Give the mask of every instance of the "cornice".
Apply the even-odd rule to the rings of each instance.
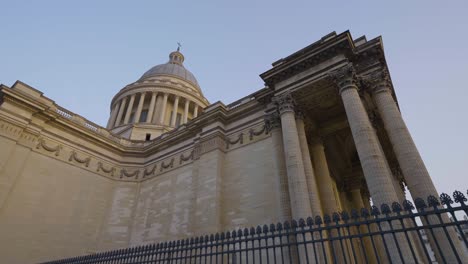
[[[273,65],[273,68],[259,75],[271,89],[275,84],[292,76],[304,70],[320,63],[339,54],[347,54],[348,56],[352,56],[353,50],[355,48],[354,43],[349,32],[347,31],[335,36],[326,36],[319,41],[310,45],[307,47],[281,60]]]

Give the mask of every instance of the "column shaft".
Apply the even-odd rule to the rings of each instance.
[[[187,99],[186,98],[184,111],[183,122],[184,124],[187,123],[188,119],[188,113],[190,101]]]
[[[144,102],[145,98],[145,94],[147,93],[143,92],[140,94],[140,98],[139,103],[137,109],[135,118],[134,123],[138,123],[140,122],[140,118]]]
[[[157,92],[152,92],[152,94],[150,104],[148,110],[148,114],[146,119],[146,123],[151,123],[151,121],[153,117],[155,110],[154,112],[155,107],[155,103],[157,94]]]
[[[388,79],[382,74],[378,74],[373,91],[373,97],[384,125],[386,131],[391,142],[408,187],[413,199],[421,198],[426,200],[429,195],[433,195],[438,197],[438,193],[426,167],[405,123],[394,99],[391,94],[390,85]],[[441,253],[445,256],[447,262],[454,263],[458,261],[452,250],[449,242],[442,229],[434,230],[435,237],[428,233],[428,238],[439,262],[442,262]],[[468,259],[463,246],[458,239],[454,230],[450,229],[449,232],[450,236],[462,258]],[[427,218],[431,224],[438,224],[440,220],[435,216]],[[451,222],[446,214],[441,214],[442,218],[445,223]],[[437,240],[443,252],[438,252],[434,239]]]
[[[316,176],[314,170],[311,159],[304,125],[302,118],[297,118],[296,123],[302,156],[304,167],[305,176],[307,181],[308,190],[310,203],[311,204],[312,216],[321,215],[323,214],[322,207],[320,203],[319,192],[317,184]]]
[[[195,119],[198,115],[198,106],[195,102],[194,108],[194,112],[193,116]]]
[[[169,124],[173,127],[175,127],[176,126],[176,122],[178,106],[179,100],[179,96],[176,96],[175,99],[173,107],[171,123]]]
[[[296,125],[295,116],[292,104],[292,98],[287,95],[279,99],[279,104],[281,123],[283,135],[284,152],[288,178],[288,184],[291,202],[292,217],[296,219],[305,218],[312,215],[304,168],[297,127]]]
[[[159,121],[161,125],[164,125],[166,112],[167,105],[168,95],[167,93],[164,93],[163,100],[160,113],[160,117]]]
[[[367,184],[374,204],[378,206],[384,203],[390,204],[395,201],[399,201],[391,179],[392,175],[387,165],[384,154],[381,150],[381,146],[374,129],[372,126],[364,106],[358,93],[358,88],[354,81],[355,76],[354,70],[351,65],[346,65],[333,74],[338,83],[340,93],[351,130],[358,154]],[[404,239],[399,239],[396,242],[391,235],[384,236],[388,241],[389,258],[396,263],[401,263],[405,261],[399,255],[400,250],[403,256],[410,258],[406,260],[412,262],[408,244]],[[389,225],[385,224],[381,226],[383,230],[389,229]]]
[[[111,128],[114,123],[115,125],[115,119],[116,121],[117,113],[119,108],[119,104],[117,101],[114,105],[113,110],[112,108],[111,114],[106,127],[109,129]]]
[[[118,113],[116,120],[114,124],[114,127],[116,127],[120,125],[122,118],[123,112],[125,108],[127,99],[127,97],[124,97],[121,101]]]
[[[130,98],[130,99],[127,109],[124,121],[124,124],[128,124],[130,117],[131,114],[133,109],[131,108],[133,108],[133,104],[135,99],[135,94],[132,94]]]

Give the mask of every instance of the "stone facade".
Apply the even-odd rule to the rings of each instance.
[[[385,60],[381,38],[368,41],[363,37],[354,40],[348,31],[340,34],[332,33],[303,49],[274,63],[272,68],[261,75],[267,86],[229,105],[218,102],[211,104],[205,99],[194,76],[183,67],[183,55],[178,51],[171,53],[169,63],[153,67],[137,81],[123,88],[112,100],[109,121],[105,129],[61,107],[37,90],[19,81],[11,87],[1,85],[0,96],[0,235],[0,262],[5,263],[35,262],[204,234],[338,211],[369,205],[370,198],[375,203],[401,201],[402,194],[401,186],[406,185],[413,196],[424,196],[438,194],[401,116]],[[442,238],[435,234],[440,243],[445,246]],[[397,252],[390,243],[391,254]]]

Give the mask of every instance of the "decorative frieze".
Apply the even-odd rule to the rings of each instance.
[[[148,170],[148,168],[145,168],[143,175],[143,178],[147,177],[145,176],[153,175],[155,173],[157,166],[155,163],[151,170]]]
[[[249,131],[249,140],[253,140],[255,136],[259,136],[263,134],[268,134],[267,123],[265,122],[261,129],[257,131],[254,130],[254,128],[251,128]]]
[[[125,177],[124,176],[128,178],[130,178],[135,177],[133,178],[138,179],[139,173],[141,171],[137,170],[133,171],[134,172],[129,172],[125,169],[121,169],[120,179],[121,178]]]
[[[102,162],[98,162],[97,165],[97,169],[96,171],[98,172],[103,171],[105,173],[109,174],[113,177],[114,177],[115,171],[116,170],[115,167],[110,167],[112,168],[107,169],[104,167]]]
[[[182,152],[181,156],[180,154],[179,164],[183,164],[181,163],[191,160],[193,160],[194,152],[194,151],[193,149],[187,157],[185,157]]]
[[[36,145],[36,149],[41,149],[41,148],[49,152],[55,153],[54,154],[55,156],[59,156],[62,149],[62,145],[59,144],[53,147],[51,146],[47,146],[44,139],[40,138],[38,141],[38,144]],[[71,160],[71,155],[70,158]]]
[[[85,164],[86,167],[89,167],[89,162],[90,164],[91,159],[90,157],[84,158],[83,159],[78,157],[76,152],[74,151],[72,151],[68,160],[69,161],[75,161],[82,164]]]
[[[233,140],[229,139],[231,138],[226,137],[226,149],[230,149],[229,148],[230,145],[234,145],[238,143],[241,144],[243,144],[243,138],[244,134],[243,133],[239,133],[241,134],[238,134],[237,139]]]
[[[161,172],[166,169],[173,168],[174,162],[174,158],[171,158],[170,162],[166,164],[164,161],[161,163],[160,170]]]

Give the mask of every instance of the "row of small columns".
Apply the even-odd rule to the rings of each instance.
[[[311,158],[302,120],[294,107],[294,100],[290,94],[284,94],[274,98],[280,118],[281,130],[272,129],[273,144],[284,151],[284,161],[277,160],[277,164],[283,163],[286,171],[288,191],[281,199],[290,199],[290,216],[295,219],[318,215],[329,209],[335,203],[325,201],[319,202],[318,192],[327,192],[327,188],[321,185],[330,177],[322,144],[319,139],[311,142],[313,158]],[[401,198],[393,183],[393,177],[375,130],[359,95],[355,72],[352,64],[347,64],[329,75],[338,86],[339,92],[343,102],[346,114],[372,200],[375,205],[397,201],[401,202]],[[390,83],[388,76],[380,72],[367,78],[366,82],[372,87],[372,94],[402,170],[409,190],[413,197],[426,197],[430,195],[437,195],[437,191],[432,181],[392,95]],[[401,234],[397,234],[395,238],[389,235],[385,236],[388,246],[388,251],[394,263],[412,263],[411,253],[408,244]],[[458,263],[459,261],[451,249],[450,243],[442,230],[433,230],[434,236],[428,235],[432,248],[436,249],[435,240],[437,240],[445,255],[445,262],[441,257],[440,253],[436,250],[436,258],[443,263]],[[458,242],[455,231],[450,229],[450,235],[453,241]],[[431,224],[439,224],[436,216],[427,219]],[[463,246],[460,242],[456,244],[458,251],[464,253]],[[444,222],[449,222],[448,216],[443,213],[442,217]],[[401,259],[398,251],[408,259]],[[394,223],[394,228],[400,228],[399,223]],[[327,199],[331,199],[333,195],[327,193]],[[282,133],[282,138],[275,137],[278,133]],[[283,210],[283,215],[287,217],[287,210]],[[282,141],[282,146],[278,147],[278,141]],[[390,227],[383,225],[384,230]],[[277,171],[282,171],[278,166]]]
[[[107,125],[107,128],[112,128],[121,125],[125,125],[129,123],[135,99],[137,93],[125,97],[115,104],[111,112],[111,117]],[[139,101],[135,115],[134,123],[138,123],[140,119],[145,99],[147,93],[151,93],[151,98],[147,116],[145,123],[152,123],[153,118],[156,111],[156,99],[160,92],[141,92]],[[166,93],[160,93],[163,95],[162,104],[158,117],[156,117],[156,123],[160,124],[164,124],[166,113],[168,99],[170,94]],[[179,102],[180,96],[174,95],[175,97],[173,107],[173,113],[169,126],[176,127],[177,110],[179,106]],[[188,119],[189,109],[191,101],[185,99],[184,112],[182,118],[182,123],[187,123]],[[193,115],[194,118],[198,116],[198,110],[199,106],[193,101],[194,106]],[[129,100],[123,120],[122,119],[127,102]]]

